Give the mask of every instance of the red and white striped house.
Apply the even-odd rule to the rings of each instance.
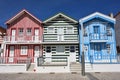
[[[28,11],[24,10],[23,10],[16,15],[6,22],[7,28],[6,35],[4,39],[4,48],[3,52],[4,51],[2,55],[3,56],[6,58],[8,64],[9,63],[13,63],[22,62],[20,61],[24,62],[27,58],[31,58],[31,62],[32,62],[36,61],[33,59],[35,59],[34,57],[42,56],[42,47],[41,43],[42,41],[42,37],[43,31],[42,22],[30,13]]]

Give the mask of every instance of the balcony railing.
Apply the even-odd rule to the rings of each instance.
[[[78,38],[79,40],[79,36],[76,34],[60,34],[62,35],[54,34],[44,34],[43,38],[44,36],[44,42],[73,42],[77,41],[75,42],[79,41]]]
[[[42,42],[42,37],[40,36],[5,36],[4,39],[5,42],[12,42],[10,43],[19,42],[23,42],[21,43],[25,42],[27,43],[28,42]]]
[[[120,55],[103,55],[102,54],[101,59],[97,59],[95,58],[99,56],[94,55],[92,56],[90,56],[90,62],[94,64],[120,64]]]
[[[90,35],[90,40],[107,40],[108,38],[106,33],[101,33],[97,34],[93,33],[90,33],[89,37]]]

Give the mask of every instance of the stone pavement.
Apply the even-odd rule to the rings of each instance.
[[[86,76],[84,77],[80,75],[82,74],[77,74],[63,73],[48,74],[47,73],[43,74],[39,73],[8,73],[2,74],[1,72],[0,76],[0,80],[120,80],[120,73],[86,73]]]

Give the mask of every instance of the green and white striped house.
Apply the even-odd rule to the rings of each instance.
[[[79,42],[78,37],[78,21],[75,20],[67,16],[62,13],[59,13],[54,16],[48,19],[43,22],[44,24],[43,42],[43,55],[45,58],[47,62],[54,62],[59,59],[62,60],[59,62],[63,62],[67,60],[65,59],[69,57],[69,61],[72,62],[77,62],[79,59],[78,60],[79,54],[78,50],[79,52],[78,44],[79,46],[78,40]],[[64,59],[61,59],[62,58]]]

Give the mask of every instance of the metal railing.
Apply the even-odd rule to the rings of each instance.
[[[42,38],[43,40],[42,36],[4,36],[4,41],[7,42],[42,42]]]
[[[89,37],[90,35],[90,40],[107,40],[108,38],[106,33],[101,33],[97,34],[93,33],[90,33]]]
[[[67,66],[68,64],[68,58],[66,57],[38,57],[37,60],[37,65],[40,66]]]
[[[92,64],[120,64],[120,55],[102,55],[102,56],[100,56],[100,57],[99,56],[96,56],[96,55],[90,56],[90,63],[92,63]],[[99,57],[99,58],[98,58]]]

